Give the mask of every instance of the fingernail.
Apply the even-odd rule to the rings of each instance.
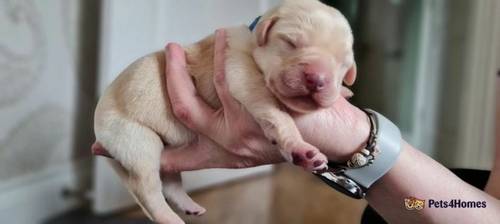
[[[224,34],[224,30],[222,29],[217,29],[215,33],[216,33],[216,37],[220,37],[219,38]]]
[[[175,49],[174,51],[175,45],[174,43],[168,43],[165,48],[165,51],[167,59],[172,60],[170,59],[174,58],[173,53],[174,55]]]
[[[166,47],[165,45],[165,50],[168,50],[172,47],[173,43],[167,43]]]

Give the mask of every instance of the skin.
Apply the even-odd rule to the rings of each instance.
[[[197,96],[196,91],[185,69],[185,58],[181,47],[176,44],[168,44],[167,49],[167,87],[172,106],[182,108],[183,114],[177,117],[189,128],[199,133],[198,140],[190,145],[177,149],[165,150],[163,163],[166,170],[192,170],[216,167],[236,168],[254,166],[285,161],[272,143],[268,142],[259,126],[240,104],[231,97],[225,81],[223,54],[224,50],[224,31],[218,31],[216,35],[214,83],[223,108],[216,110],[207,105]],[[352,153],[353,149],[360,149],[364,144],[368,136],[369,126],[367,117],[360,109],[350,104],[343,98],[339,98],[331,108],[307,114],[292,114],[297,125],[305,140],[317,147],[331,159],[342,160],[349,158]],[[330,142],[323,141],[326,136],[338,136]],[[356,129],[357,131],[345,132],[349,129]],[[224,150],[219,149],[220,144]]]
[[[214,109],[204,103],[197,95],[194,87],[185,69],[185,60],[182,48],[176,44],[167,44],[166,51],[169,65],[166,76],[172,107],[182,108],[183,113],[178,117],[185,125],[199,134],[197,140],[191,144],[181,148],[165,150],[162,156],[162,164],[163,172],[173,172],[211,168],[241,168],[276,163],[284,161],[273,144],[267,141],[259,127],[253,119],[230,95],[225,82],[224,67],[225,32],[221,30],[216,33],[215,71],[214,80],[218,96],[224,106],[220,109]],[[494,223],[500,220],[500,204],[498,191],[500,170],[500,150],[497,145],[496,162],[486,192],[481,191],[462,181],[442,165],[405,142],[404,141],[401,153],[393,168],[370,188],[366,199],[389,223],[478,223]],[[301,133],[306,141],[316,146],[332,161],[344,161],[365,144],[369,130],[369,123],[366,114],[343,98],[339,98],[331,108],[303,115],[292,114]],[[446,200],[457,199],[486,202],[486,208],[477,209],[448,209],[428,208],[418,211],[407,211],[404,207],[404,198],[411,196],[424,199]]]
[[[497,87],[496,94],[497,98],[496,107],[496,126],[495,124],[496,130],[495,136],[496,144],[496,149],[495,160],[493,168],[490,175],[489,181],[485,189],[485,191],[494,196],[500,199],[500,70],[497,75],[496,85]]]

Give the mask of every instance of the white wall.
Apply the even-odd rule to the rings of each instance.
[[[256,1],[240,0],[213,0],[209,1],[199,0],[186,0],[182,1],[168,0],[164,1],[156,0],[151,0],[146,4],[132,0],[105,0],[103,4],[102,57],[100,77],[102,85],[101,90],[116,77],[116,75],[137,58],[146,54],[163,48],[169,42],[177,42],[183,44],[192,43],[212,33],[218,28],[251,23],[255,17],[278,2],[278,0],[260,0]]]
[[[45,168],[57,163],[68,161],[71,144],[76,78],[75,64],[76,60],[75,50],[76,20],[75,5],[57,0],[51,0],[44,3],[37,1],[0,1],[0,74],[0,184],[18,176]]]
[[[79,7],[78,1],[52,0],[37,1],[33,0],[12,1],[0,0],[0,219],[2,223],[30,223],[66,209],[77,201],[64,199],[61,195],[62,188],[76,183],[77,173],[71,168],[81,163],[73,163],[78,160],[85,161],[85,155],[74,148],[74,134],[77,103],[75,99],[79,93],[77,79]]]

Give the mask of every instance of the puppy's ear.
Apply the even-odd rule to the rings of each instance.
[[[349,70],[347,72],[344,78],[344,83],[348,86],[352,86],[354,83],[356,79],[357,73],[357,68],[356,63],[353,63],[353,64]]]
[[[268,36],[272,28],[277,21],[278,19],[278,17],[271,17],[259,23],[256,28],[256,34],[258,46],[264,46],[268,41]]]

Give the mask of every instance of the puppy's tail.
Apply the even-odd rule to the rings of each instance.
[[[98,156],[102,156],[110,158],[113,158],[109,153],[100,143],[96,141],[92,144],[91,149],[92,154]]]

